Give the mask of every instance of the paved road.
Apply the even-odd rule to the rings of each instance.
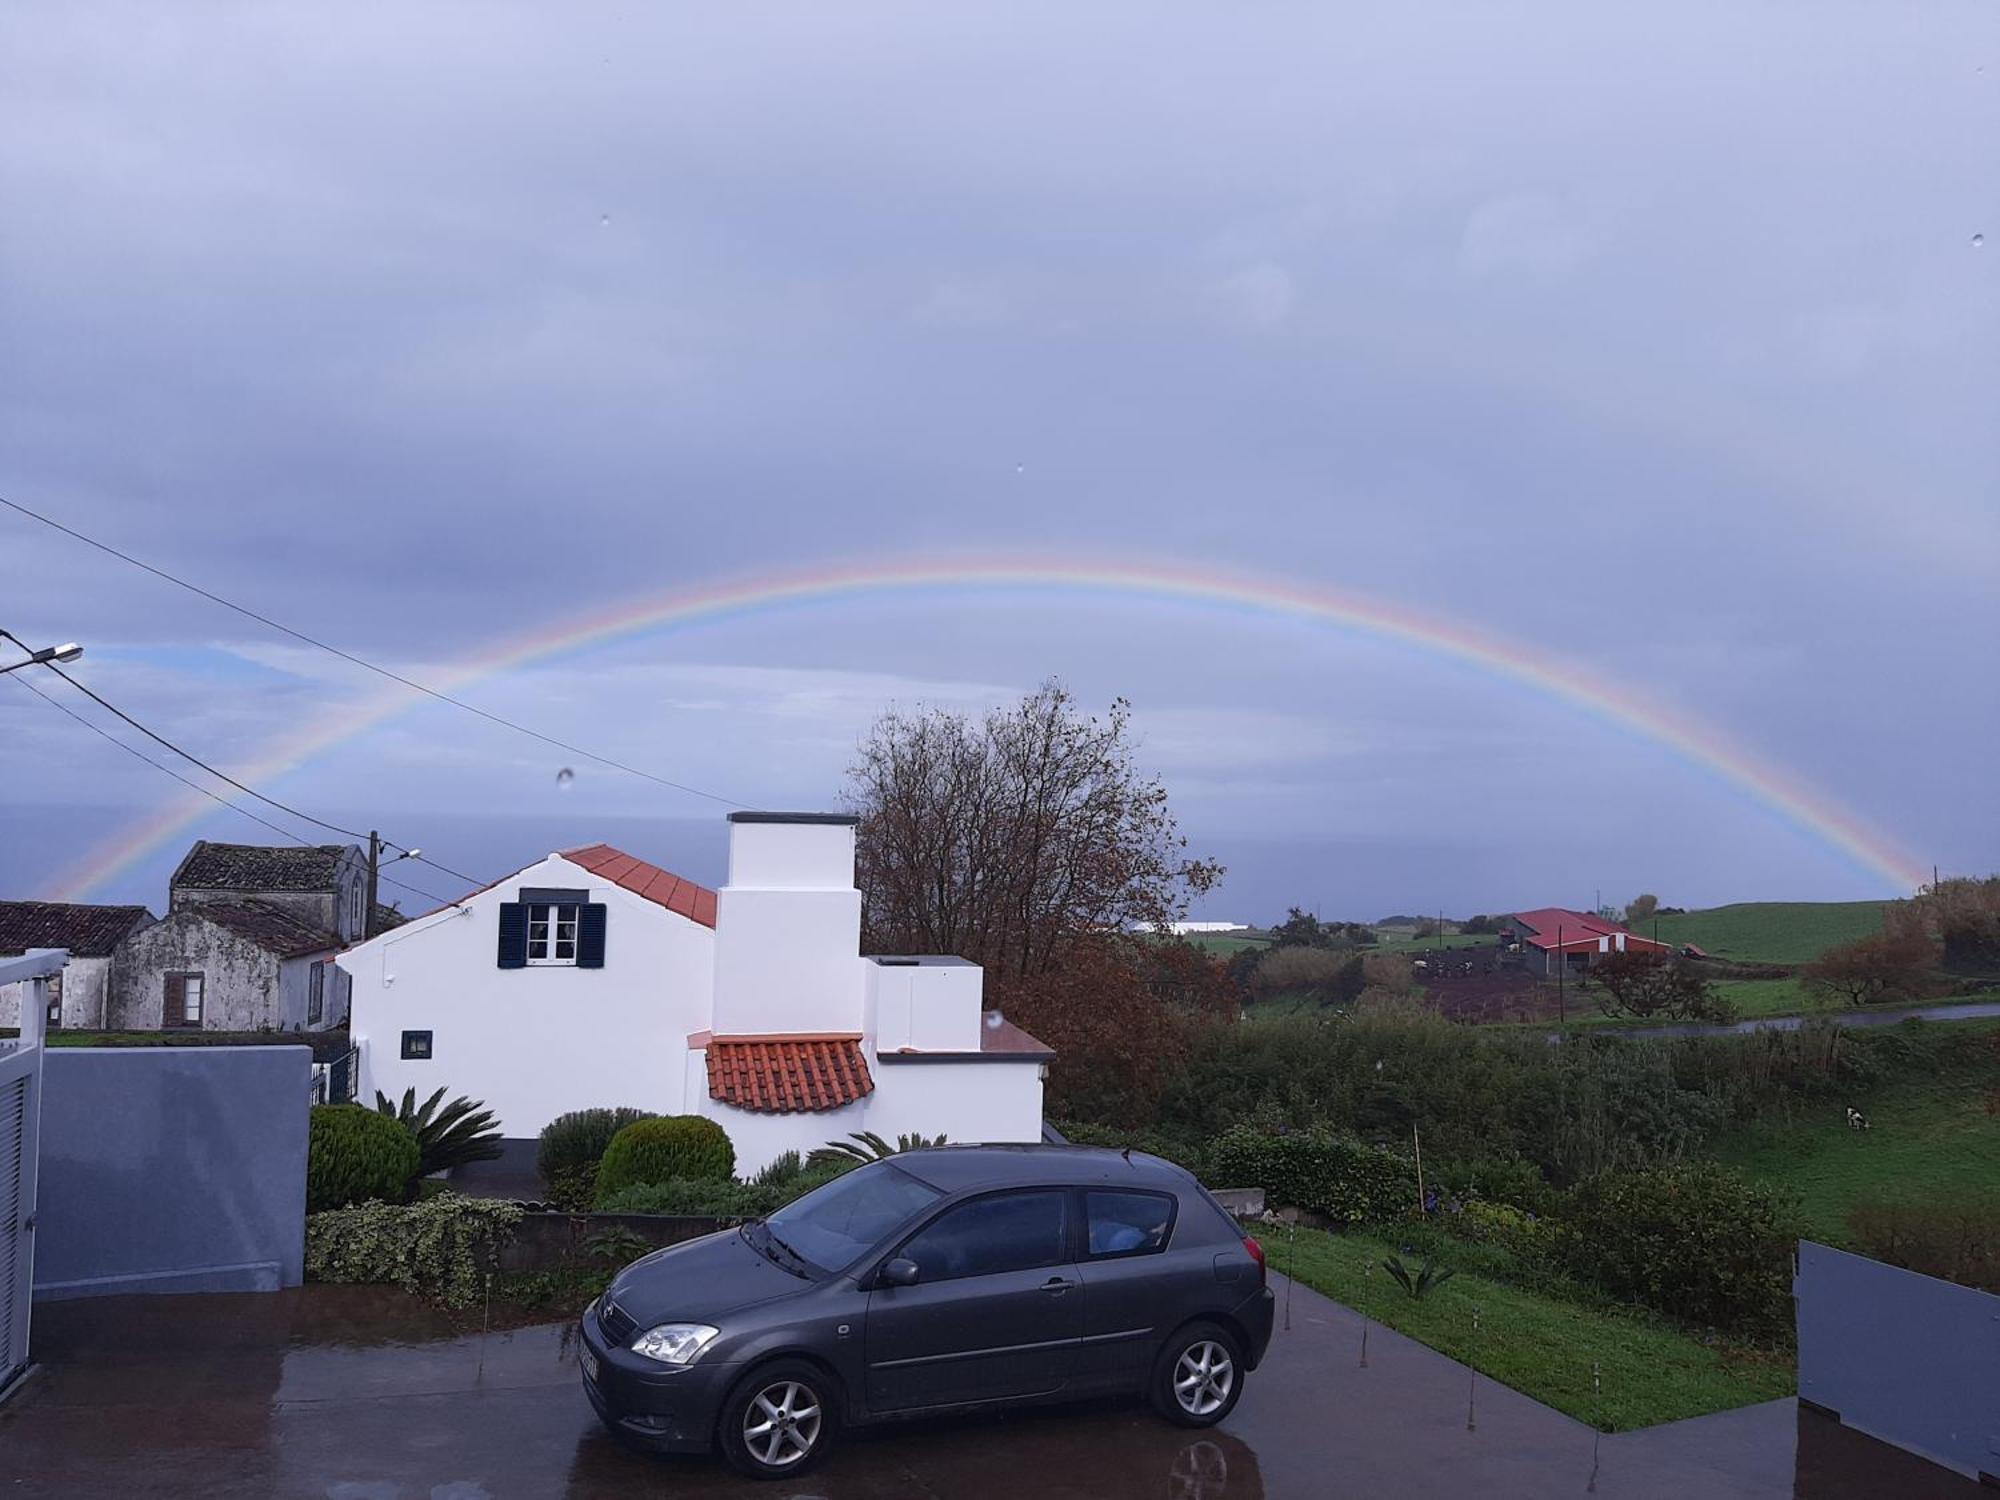
[[[1978,1487],[1782,1401],[1610,1438],[1598,1434],[1379,1326],[1370,1330],[1367,1367],[1359,1363],[1361,1321],[1350,1310],[1296,1287],[1290,1320],[1228,1423],[1204,1434],[1172,1428],[1132,1405],[1099,1405],[998,1418],[938,1420],[854,1436],[824,1468],[797,1481],[752,1485],[705,1460],[658,1459],[624,1449],[602,1431],[582,1397],[567,1329],[551,1324],[467,1335],[378,1288],[314,1287],[283,1294],[104,1299],[39,1306],[34,1334],[42,1368],[0,1412],[0,1496],[93,1500],[97,1497],[311,1497],[316,1500],[536,1500],[546,1497],[733,1496],[769,1500],[1263,1500],[1267,1497],[1544,1497],[1569,1494],[1647,1500],[1978,1500]]]
[[[2000,1017],[2000,1002],[1971,1003],[1822,1012],[1809,1016],[1783,1016],[1752,1019],[1728,1024],[1708,1023],[1686,1023],[1651,1026],[1591,1027],[1593,1032],[1632,1037],[1676,1037],[1710,1035],[1739,1035],[1761,1030],[1793,1031],[1811,1020],[1828,1020],[1842,1027],[1871,1027],[1893,1025],[1906,1020],[1948,1021]]]

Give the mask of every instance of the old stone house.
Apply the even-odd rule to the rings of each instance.
[[[161,921],[129,935],[118,947],[113,967],[111,1026],[115,1029],[198,1029],[216,1031],[315,1031],[346,1023],[351,981],[331,960],[346,945],[336,933],[309,923],[285,907],[257,898],[233,903],[205,899],[179,907]]]
[[[156,921],[144,906],[112,906],[33,901],[0,901],[0,958],[39,948],[66,948],[70,957],[65,969],[48,982],[49,1028],[101,1028],[107,1011],[114,950],[122,939]],[[25,984],[0,985],[0,1027],[18,1027]]]
[[[354,846],[271,847],[225,844],[202,840],[195,843],[169,879],[169,913],[209,904],[239,906],[249,901],[280,908],[312,928],[347,942],[363,939],[368,865],[362,852]]]

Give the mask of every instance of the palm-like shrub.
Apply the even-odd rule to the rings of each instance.
[[[496,1118],[478,1102],[461,1096],[444,1105],[444,1088],[437,1089],[420,1108],[416,1105],[414,1087],[407,1089],[399,1105],[377,1091],[376,1112],[401,1122],[419,1142],[420,1160],[416,1175],[425,1176],[470,1162],[497,1159],[501,1154],[501,1132]]]
[[[1421,1300],[1430,1292],[1456,1275],[1455,1269],[1437,1269],[1428,1257],[1424,1260],[1420,1269],[1413,1271],[1399,1256],[1393,1255],[1382,1261],[1383,1268],[1412,1300]]]
[[[906,1151],[947,1145],[947,1136],[941,1133],[934,1139],[918,1133],[901,1133],[893,1145],[880,1135],[871,1131],[852,1132],[848,1140],[830,1142],[813,1152],[808,1159],[808,1165],[818,1166],[834,1162],[869,1162],[883,1159]]]
[[[422,1157],[415,1135],[396,1118],[352,1104],[314,1106],[310,1115],[307,1190],[307,1210],[313,1213],[373,1200],[401,1204]]]
[[[726,1133],[717,1122],[698,1116],[671,1116],[639,1120],[622,1128],[607,1146],[597,1172],[596,1193],[599,1202],[633,1185],[660,1183],[674,1180],[727,1181],[734,1177],[735,1153]]]

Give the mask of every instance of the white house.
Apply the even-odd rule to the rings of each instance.
[[[353,977],[351,1032],[361,1052],[360,1098],[441,1087],[485,1101],[509,1137],[530,1137],[561,1112],[616,1104],[713,1117],[726,1127],[746,1175],[788,1149],[807,1151],[853,1131],[942,1133],[957,1141],[1038,1141],[1043,1071],[1051,1052],[982,1004],[982,970],[954,957],[860,957],[860,896],[853,883],[855,820],[842,814],[732,813],[728,885],[715,893],[603,844],[556,854],[452,906],[355,946],[337,960]]]

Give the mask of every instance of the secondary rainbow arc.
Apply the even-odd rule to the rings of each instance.
[[[494,675],[634,635],[676,626],[704,625],[780,607],[890,598],[933,590],[1051,589],[1087,595],[1209,605],[1329,627],[1402,643],[1522,684],[1646,738],[1725,781],[1836,853],[1901,890],[1913,889],[1927,878],[1923,866],[1860,818],[1676,707],[1641,695],[1552,653],[1453,620],[1359,593],[1264,575],[1170,563],[984,556],[971,558],[919,558],[801,570],[678,588],[581,616],[503,642],[456,665],[431,685],[454,695]],[[395,688],[364,708],[334,714],[278,741],[236,775],[253,784],[266,784],[429,700]],[[57,899],[80,900],[211,812],[214,804],[190,793],[115,835],[61,878]]]

